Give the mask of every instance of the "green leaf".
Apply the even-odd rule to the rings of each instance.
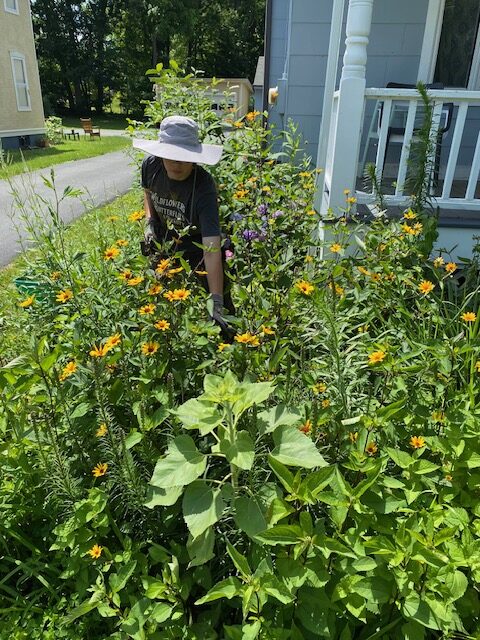
[[[286,425],[287,426],[292,426],[300,423],[301,419],[301,416],[299,412],[294,413],[287,409],[284,404],[280,404],[270,409],[259,413],[257,418],[260,435],[273,432],[277,427]]]
[[[271,545],[286,545],[295,544],[302,541],[304,533],[300,526],[296,525],[277,525],[255,536],[255,539],[260,542]]]
[[[271,574],[264,577],[261,582],[261,587],[265,592],[273,597],[280,602],[284,604],[288,604],[293,602],[294,598],[286,586],[279,580],[273,575]]]
[[[242,627],[242,640],[255,640],[258,636],[259,631],[260,633],[261,627],[261,622],[258,620],[250,624],[244,624]]]
[[[390,600],[392,589],[392,584],[386,580],[377,576],[370,577],[366,577],[357,582],[352,585],[352,590],[356,593],[364,598],[367,602],[371,602],[379,604],[386,603]]]
[[[88,403],[83,402],[76,406],[74,410],[68,415],[71,420],[79,418],[85,416],[91,408],[90,404]]]
[[[352,558],[357,560],[357,554],[351,549],[342,542],[336,539],[324,537],[326,538],[318,537],[315,546],[324,551],[326,556],[329,557],[333,553],[338,555]]]
[[[186,435],[182,435],[176,437],[170,444],[168,450],[167,455],[159,460],[156,465],[150,483],[151,485],[162,488],[168,488],[188,485],[195,480],[205,471],[207,459],[205,455],[198,451],[192,438]]]
[[[406,617],[416,621],[422,625],[428,628],[437,630],[441,629],[441,624],[436,617],[428,603],[426,598],[422,598],[416,593],[411,592],[406,598],[402,608],[402,612]]]
[[[251,576],[252,572],[248,563],[246,557],[239,553],[231,544],[227,539],[226,545],[227,547],[227,551],[231,558],[235,566],[240,573],[245,577]]]
[[[210,433],[222,422],[223,416],[211,402],[203,401],[195,398],[187,401],[178,408],[175,413],[186,429],[198,429],[202,435]]]
[[[147,619],[146,611],[150,605],[150,601],[146,598],[141,599],[136,601],[132,607],[128,615],[128,618],[122,623],[121,628],[128,636],[134,640],[145,640],[146,636],[143,628]]]
[[[206,595],[199,599],[194,603],[197,605],[204,604],[218,599],[225,598],[230,599],[240,593],[241,587],[240,581],[235,577],[230,577],[218,583],[208,591]]]
[[[104,596],[102,592],[98,591],[94,592],[90,599],[85,601],[79,605],[75,608],[63,619],[62,624],[67,625],[72,623],[73,621],[97,608],[98,604],[102,601]]]
[[[206,529],[218,521],[222,514],[224,507],[224,503],[219,489],[212,489],[207,482],[198,480],[194,482],[186,489],[183,500],[183,512],[184,518],[191,535],[195,538],[202,534]]]
[[[421,475],[430,473],[440,468],[439,466],[427,460],[417,460],[412,467],[411,472]]]
[[[268,461],[270,466],[280,481],[288,492],[291,493],[293,492],[294,484],[294,475],[288,470],[289,469],[270,455],[269,454]]]
[[[382,418],[385,420],[388,420],[401,411],[402,411],[405,406],[407,398],[403,398],[390,404],[382,407],[377,410],[377,417]]]
[[[125,439],[125,446],[127,450],[132,448],[137,444],[142,441],[144,437],[142,433],[138,432],[136,429],[132,429],[129,433],[128,435]]]
[[[274,525],[281,520],[287,517],[296,510],[291,506],[284,500],[277,498],[275,498],[270,504],[267,512],[268,524]],[[267,527],[265,527],[260,531],[262,531]]]
[[[157,506],[171,506],[176,503],[178,499],[182,494],[185,488],[181,486],[176,486],[164,489],[154,486],[147,486],[146,495],[146,499],[143,505],[151,509]]]
[[[234,500],[235,516],[234,514],[235,521],[239,529],[245,532],[250,538],[254,538],[257,533],[259,533],[267,528],[267,523],[259,504],[255,498],[240,496]]]
[[[116,593],[120,591],[125,587],[127,582],[132,575],[135,569],[137,564],[137,560],[133,560],[122,566],[118,573],[109,575],[109,584],[112,592]]]
[[[142,579],[142,584],[145,590],[145,596],[152,600],[158,599],[162,599],[165,595],[165,594],[169,589],[169,585],[164,583],[162,580],[148,576],[143,578]]]
[[[297,429],[290,427],[280,427],[275,430],[273,436],[276,447],[270,454],[272,458],[285,465],[306,468],[322,467],[327,466],[327,463],[318,451],[315,445],[310,438]]]
[[[415,461],[409,454],[403,451],[387,447],[386,449],[389,456],[400,468],[405,469],[411,466]]]
[[[463,596],[468,586],[468,579],[461,571],[457,570],[453,570],[448,572],[445,578],[445,585],[449,590],[451,594],[451,598],[453,601],[457,600]]]
[[[237,418],[247,409],[257,404],[260,404],[266,400],[272,393],[275,387],[274,382],[265,382],[249,383],[245,382],[241,384],[241,395],[234,403],[233,408],[233,412]]]
[[[226,438],[221,440],[219,445],[219,449],[226,457],[228,461],[241,469],[248,470],[252,467],[254,460],[255,454],[253,441],[247,431],[238,431],[235,434],[233,443]]]
[[[173,606],[164,602],[158,602],[154,607],[149,617],[149,620],[152,620],[158,624],[162,623],[169,619],[173,610]]]
[[[188,566],[190,567],[197,566],[204,564],[215,557],[214,550],[215,535],[214,532],[213,527],[208,527],[202,534],[195,538],[190,535],[187,541],[187,550],[191,560]]]

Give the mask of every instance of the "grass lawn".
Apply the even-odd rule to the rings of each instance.
[[[25,311],[18,306],[19,295],[14,283],[14,279],[27,273],[29,277],[34,271],[35,255],[35,249],[31,249],[25,255],[21,255],[8,265],[0,269],[0,367],[4,364],[24,351],[29,338],[22,330],[23,318]],[[66,235],[66,245],[79,250],[88,251],[97,244],[98,240],[93,230],[96,226],[92,224],[93,219],[106,220],[112,214],[127,213],[139,208],[141,204],[141,193],[135,190],[102,207],[96,208],[81,217],[69,225]]]
[[[64,140],[60,144],[48,147],[29,150],[7,152],[6,166],[0,166],[0,179],[19,174],[26,170],[25,164],[30,171],[46,168],[59,163],[87,158],[122,149],[131,145],[130,139],[126,137],[112,136],[99,139],[94,139]]]
[[[86,118],[91,117],[94,127],[98,127],[101,129],[111,129],[118,130],[125,129],[128,124],[126,120],[126,116],[123,114],[109,114],[96,115],[95,114],[82,116]],[[64,128],[81,128],[80,116],[62,116],[62,123]]]

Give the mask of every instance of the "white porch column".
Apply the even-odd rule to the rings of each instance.
[[[350,189],[353,194],[355,186],[365,99],[367,50],[371,26],[372,14],[374,0],[349,0],[346,30],[346,46],[340,83],[336,123],[332,126],[330,135],[334,137],[328,144],[330,151],[326,164],[325,189],[322,201],[322,214],[330,207],[334,209],[345,205],[344,189]]]

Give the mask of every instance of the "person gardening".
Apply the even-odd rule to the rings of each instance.
[[[224,298],[224,276],[221,246],[221,235],[216,187],[212,175],[199,164],[214,165],[219,162],[223,149],[221,145],[201,144],[198,135],[198,125],[193,119],[183,116],[169,116],[162,120],[157,140],[133,139],[133,147],[148,154],[143,160],[141,170],[141,180],[144,191],[144,206],[147,222],[145,232],[146,253],[153,256],[157,263],[163,256],[157,246],[170,247],[172,253],[183,252],[183,256],[195,272],[206,272],[206,281],[201,277],[213,301],[212,318],[220,327],[225,338],[231,337],[234,333],[223,318]]]

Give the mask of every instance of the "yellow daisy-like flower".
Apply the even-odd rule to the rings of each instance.
[[[153,284],[148,290],[148,294],[151,295],[156,295],[162,292],[163,290],[163,286],[157,283],[158,284]]]
[[[445,271],[450,274],[454,273],[457,269],[457,266],[455,262],[448,262],[445,266]]]
[[[349,204],[353,204],[357,202],[357,198],[352,196],[353,197],[350,197],[346,198],[346,202]]]
[[[352,444],[357,442],[358,438],[358,432],[349,432],[349,439]]]
[[[234,338],[236,342],[248,345],[248,346],[257,347],[261,344],[260,343],[258,337],[248,332],[245,332],[247,333],[236,335],[235,338]]]
[[[377,453],[378,449],[378,448],[375,442],[371,441],[367,446],[365,450],[368,455],[373,456]]]
[[[64,290],[59,292],[56,297],[56,301],[60,302],[61,303],[65,303],[69,301],[69,300],[73,298],[73,293],[70,289],[66,289]]]
[[[369,271],[364,267],[362,266],[358,266],[357,268],[358,270],[362,275],[369,276],[371,275]]]
[[[480,360],[475,363],[475,368],[478,374],[479,372],[480,374]]]
[[[237,128],[241,128],[245,125],[244,124],[242,121],[238,120],[238,121],[233,122],[233,126]]]
[[[476,318],[477,317],[475,312],[466,312],[462,314],[461,318],[463,321],[468,323],[475,322]]]
[[[57,281],[61,276],[61,272],[59,271],[55,271],[50,274],[50,279],[54,281]]]
[[[402,231],[410,235],[415,235],[415,230],[409,224],[405,223],[404,222],[401,226]]]
[[[101,437],[105,436],[108,432],[108,429],[106,423],[102,423],[99,427],[96,432],[96,437]]]
[[[96,465],[92,471],[93,476],[95,477],[99,477],[104,476],[107,472],[108,468],[108,464],[106,463],[100,463]]]
[[[437,268],[438,268],[444,265],[445,264],[444,259],[444,258],[440,256],[436,258],[435,258],[433,262],[434,267]]]
[[[300,431],[306,434],[310,433],[312,429],[312,424],[311,420],[307,419],[303,425],[299,428]]]
[[[129,242],[128,240],[124,239],[118,239],[116,242],[117,245],[121,247],[128,246]]]
[[[243,199],[248,193],[248,191],[246,190],[240,189],[234,193],[234,198],[239,199]]]
[[[380,273],[371,273],[369,274],[372,281],[375,282],[380,282],[382,278]]]
[[[107,260],[112,260],[120,254],[120,250],[117,247],[113,246],[105,250],[104,255],[104,259]]]
[[[121,333],[117,333],[107,338],[103,348],[107,350],[108,351],[119,345],[121,342]]]
[[[304,178],[310,178],[312,174],[312,172],[308,171],[303,171],[298,174],[298,176]]]
[[[21,302],[19,304],[20,307],[25,308],[29,307],[34,304],[35,300],[35,295],[31,295]]]
[[[122,281],[127,281],[133,278],[133,273],[131,272],[132,271],[127,269],[123,271],[118,275],[119,279],[124,280]]]
[[[425,439],[421,436],[412,436],[410,439],[410,446],[415,449],[423,448],[424,447],[426,443]]]
[[[162,259],[158,264],[155,270],[156,272],[157,273],[161,275],[169,269],[171,260],[167,258],[168,259]]]
[[[169,302],[177,301],[182,301],[187,299],[191,292],[186,289],[176,289],[165,292],[163,295]]]
[[[415,214],[411,209],[409,209],[404,213],[403,217],[408,220],[412,220],[416,218],[417,216],[416,212]]]
[[[338,244],[339,243],[335,243],[331,245],[330,246],[330,251],[333,253],[339,253],[342,249],[342,245]]]
[[[336,295],[340,296],[344,295],[345,290],[344,289],[344,288],[339,285],[336,283],[335,283],[333,288],[331,281],[327,284],[327,288],[334,291]]]
[[[262,332],[266,335],[275,335],[275,331],[269,327],[264,325],[262,325],[261,328]]]
[[[153,355],[157,352],[159,348],[159,344],[156,342],[147,342],[142,344],[141,348],[142,352],[144,355],[149,356]]]
[[[202,270],[196,270],[195,273],[196,275],[201,276],[206,276],[208,275],[208,271]]]
[[[95,544],[88,552],[88,553],[93,559],[97,559],[101,556],[103,549],[103,547],[98,545],[99,544]]]
[[[305,262],[308,263],[312,263],[314,261],[314,257],[311,255],[307,255],[305,258]]]
[[[145,214],[146,213],[142,210],[140,210],[134,212],[128,216],[128,220],[132,222],[138,221],[144,218]]]
[[[418,286],[418,290],[424,295],[428,295],[434,288],[434,284],[430,281],[426,280],[423,280]]]
[[[315,287],[311,284],[304,280],[302,280],[295,283],[295,288],[303,294],[308,296],[309,295],[314,291]]]
[[[248,112],[245,117],[249,122],[250,122],[254,121],[257,116],[260,115],[260,112],[255,110],[254,111]]]
[[[220,352],[222,352],[231,345],[228,343],[219,343],[217,350]]]
[[[368,357],[368,364],[372,365],[375,364],[380,363],[384,360],[386,356],[386,352],[382,350],[377,350],[379,351],[372,352]]]
[[[91,350],[90,349],[89,355],[92,357],[103,357],[107,354],[109,349],[105,345],[101,346],[98,346],[98,348],[95,344]]]
[[[316,215],[316,213],[315,209],[309,209],[308,211],[307,209],[306,215],[312,216]]]
[[[315,394],[324,393],[327,389],[327,388],[326,384],[322,382],[317,382],[312,388],[312,389]]]
[[[170,327],[170,323],[167,321],[163,319],[159,320],[154,324],[154,327],[161,331],[165,331],[169,329]]]
[[[63,369],[59,377],[60,381],[63,381],[72,375],[77,371],[77,366],[76,362],[72,360],[67,363]]]
[[[419,235],[422,230],[423,230],[423,226],[422,223],[418,222],[414,224],[413,229],[414,232],[413,235]]]
[[[174,276],[182,271],[183,271],[183,267],[179,267],[170,269],[166,272],[166,276],[169,278],[173,278]]]
[[[150,303],[143,306],[139,309],[139,314],[142,315],[150,315],[154,313],[156,308],[156,304]]]
[[[118,220],[119,220],[119,216],[115,215],[112,215],[107,218],[107,220],[110,222],[114,222]]]
[[[262,191],[266,193],[271,192],[271,187],[267,185],[263,187],[262,186]]]
[[[138,277],[133,277],[128,280],[127,281],[127,285],[130,286],[136,286],[140,284],[144,281],[144,277],[142,276],[136,276]]]
[[[325,409],[329,407],[331,403],[329,399],[325,399],[321,401],[322,408],[324,408]]]

